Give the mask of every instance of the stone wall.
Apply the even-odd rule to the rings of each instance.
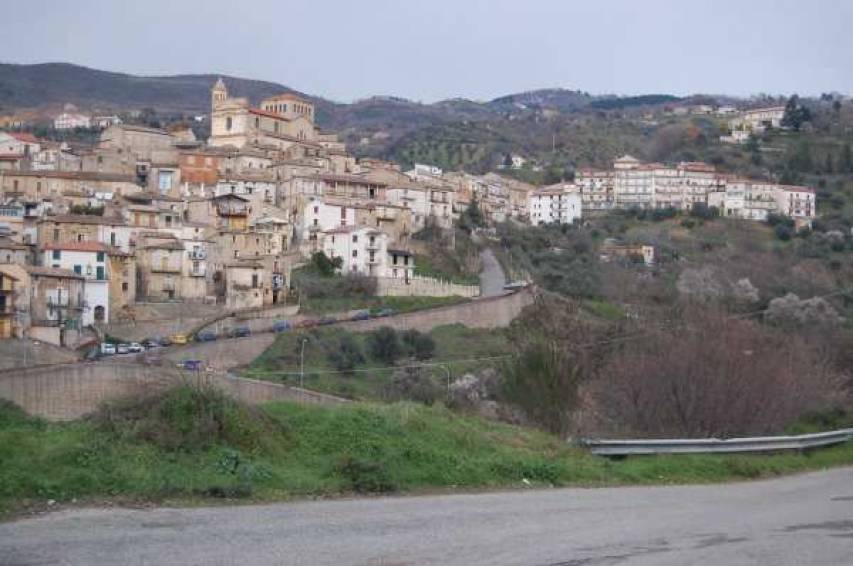
[[[414,276],[408,280],[401,278],[391,278],[381,277],[377,278],[377,296],[418,296],[441,297],[454,296],[475,297],[480,295],[480,285],[462,285],[443,280],[420,276]]]
[[[122,363],[78,363],[0,372],[0,397],[13,402],[30,414],[50,420],[59,421],[78,419],[92,412],[104,401],[142,394],[182,382],[210,384],[249,404],[259,404],[271,401],[289,400],[315,404],[339,404],[347,401],[333,396],[273,383],[241,378],[220,373],[197,372],[182,370],[175,367]]]

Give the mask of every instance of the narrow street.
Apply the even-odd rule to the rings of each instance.
[[[500,264],[491,249],[486,248],[481,251],[480,256],[482,263],[482,270],[479,275],[480,279],[481,295],[485,297],[497,296],[503,293],[506,280],[504,272]]]

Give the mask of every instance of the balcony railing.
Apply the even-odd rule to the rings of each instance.
[[[202,249],[195,249],[188,252],[190,259],[197,260],[203,260],[207,258],[206,250]]]

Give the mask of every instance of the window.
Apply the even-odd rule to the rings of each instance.
[[[53,250],[52,253],[52,259],[55,260],[60,260],[61,258],[61,251],[59,250]]]
[[[226,130],[230,130],[229,131],[232,129],[233,121],[231,117],[227,117],[226,120]]]
[[[122,290],[123,292],[127,292],[129,290],[129,286],[127,282],[122,282]]]
[[[358,241],[358,237],[355,233],[352,237],[352,241],[353,243],[357,243]]]
[[[82,242],[83,240],[83,235],[81,234],[77,234],[76,237],[77,242]]]
[[[314,206],[314,213],[317,214],[319,213],[319,206]]]
[[[112,246],[116,246],[116,235],[113,231],[110,235],[110,245]]]
[[[357,257],[358,250],[353,250],[352,253],[352,257],[355,258]]]
[[[97,252],[97,257],[96,255],[97,262],[104,262],[105,256],[104,252]]]
[[[96,269],[96,279],[100,281],[105,279],[105,270],[104,266],[97,266]]]
[[[82,274],[82,266],[80,265],[74,265],[73,268],[74,273],[80,275]]]
[[[252,274],[252,288],[258,288],[258,283],[259,283],[257,274]]]

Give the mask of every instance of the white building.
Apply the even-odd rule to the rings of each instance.
[[[91,120],[89,116],[83,114],[64,112],[54,118],[54,129],[61,130],[79,128],[91,128]]]
[[[342,258],[341,273],[350,273],[382,278],[393,278],[411,280],[414,276],[414,256],[406,250],[392,249],[388,247],[388,235],[384,232],[367,227],[341,226],[341,227],[323,232],[323,252],[330,258]]]
[[[708,200],[709,206],[716,206],[723,216],[743,219],[763,221],[771,214],[781,214],[792,218],[798,227],[809,226],[816,215],[814,190],[807,187],[780,185],[774,183],[744,179],[728,179],[724,189],[710,194]]]
[[[576,185],[562,183],[535,190],[528,195],[529,209],[529,217],[532,225],[541,225],[554,223],[565,224],[572,224],[582,216],[582,201],[580,193]]]
[[[82,314],[82,325],[87,326],[97,322],[109,323],[109,264],[108,247],[98,242],[72,242],[68,243],[50,243],[43,245],[42,266],[69,270],[85,278],[84,295],[84,310]]]
[[[96,116],[92,118],[91,122],[93,126],[101,129],[105,129],[113,125],[123,124],[123,122],[119,116],[115,115],[107,115],[103,116]]]

